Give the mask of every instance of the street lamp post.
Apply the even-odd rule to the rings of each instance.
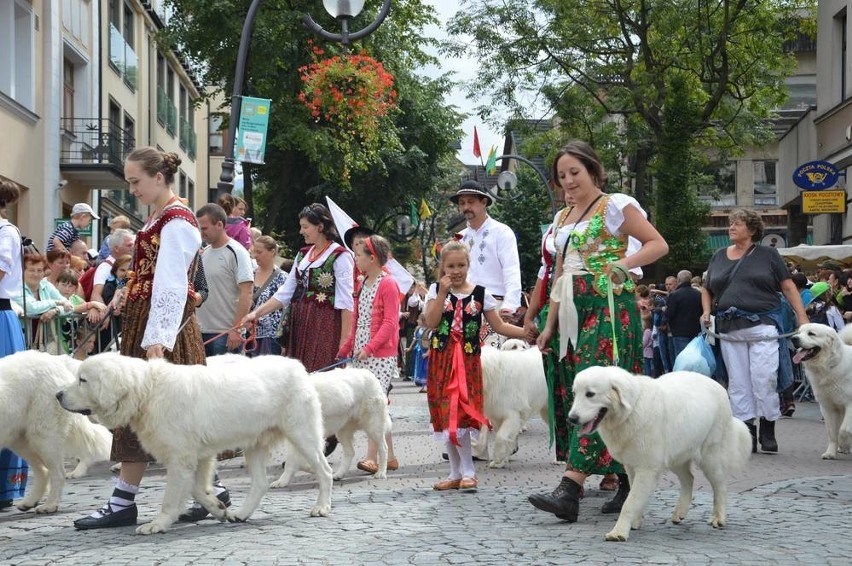
[[[231,104],[231,117],[225,142],[225,155],[217,188],[217,197],[232,191],[235,165],[234,148],[237,124],[240,114],[242,94],[249,44],[256,15],[264,0],[253,0],[248,10],[240,37]],[[323,5],[330,15],[340,22],[342,33],[336,34],[326,31],[307,14],[303,15],[302,24],[312,32],[330,41],[341,42],[345,51],[351,42],[361,39],[374,32],[389,14],[391,0],[384,0],[376,19],[363,29],[353,33],[349,32],[349,21],[360,13],[364,5],[364,0],[323,0]]]
[[[545,175],[533,162],[526,158],[518,155],[510,154],[496,157],[495,161],[500,161],[504,159],[514,159],[530,166],[538,175],[544,186],[549,197],[551,208],[551,217],[556,216],[557,208],[555,198]],[[506,192],[510,192],[514,189],[517,182],[516,177],[509,187],[504,187],[500,186],[500,180],[498,176],[498,188],[506,190]],[[491,194],[495,199],[500,200],[499,194]],[[509,198],[502,197],[503,200],[513,200],[511,197]]]

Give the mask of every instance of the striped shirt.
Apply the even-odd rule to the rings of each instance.
[[[78,231],[69,220],[61,224],[57,227],[49,238],[46,247],[46,253],[54,249],[54,239],[57,237],[66,249],[70,249],[72,243],[81,238]]]

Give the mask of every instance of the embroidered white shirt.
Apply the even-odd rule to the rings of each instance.
[[[463,243],[467,245],[470,251],[470,264],[468,280],[475,284],[484,286],[490,294],[504,297],[501,309],[514,311],[520,307],[521,295],[521,279],[517,240],[513,231],[507,225],[488,217],[477,231],[469,226],[460,232]]]

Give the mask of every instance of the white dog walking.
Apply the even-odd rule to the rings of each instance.
[[[36,514],[57,512],[65,482],[64,461],[65,456],[74,456],[80,459],[80,464],[68,477],[82,475],[90,462],[109,459],[112,436],[105,427],[91,423],[85,416],[65,412],[56,401],[56,392],[76,381],[71,369],[75,363],[71,358],[30,350],[0,358],[0,447],[7,447],[28,461],[32,476],[27,494],[16,506],[23,511],[34,508]],[[39,505],[46,492],[46,500]]]
[[[822,459],[836,459],[838,452],[849,452],[852,447],[852,325],[845,326],[838,334],[831,327],[821,324],[804,324],[799,327],[797,334],[792,337],[792,341],[797,350],[792,361],[802,364],[824,418],[829,440],[828,446],[822,455]]]
[[[166,531],[179,516],[185,501],[190,494],[217,519],[243,522],[255,511],[268,488],[266,469],[270,447],[287,439],[313,468],[319,482],[319,496],[310,516],[328,516],[331,509],[331,469],[322,453],[323,441],[320,403],[305,368],[298,361],[278,356],[236,357],[223,364],[186,366],[171,364],[163,360],[146,361],[107,352],[90,358],[81,364],[77,381],[58,396],[63,407],[70,411],[95,414],[108,427],[130,426],[137,435],[144,449],[167,467],[167,483],[160,515],[153,521],[138,528],[140,535]],[[244,503],[237,511],[230,510],[210,492],[215,454],[242,446],[251,479],[251,487]]]
[[[662,474],[670,468],[680,480],[680,495],[671,520],[678,524],[685,518],[692,499],[694,478],[691,467],[694,462],[710,481],[714,496],[711,524],[714,528],[723,526],[726,520],[727,484],[729,477],[745,465],[751,453],[751,437],[745,423],[733,418],[726,390],[710,378],[693,372],[673,372],[654,379],[644,376],[637,376],[617,367],[592,367],[578,373],[573,384],[574,402],[568,418],[580,428],[580,434],[589,434],[597,430],[614,458],[625,466],[631,485],[631,490],[623,506],[616,525],[605,537],[611,541],[627,541],[631,528],[640,528],[645,508]]]
[[[495,469],[504,467],[516,446],[518,437],[524,426],[533,416],[538,415],[548,423],[548,393],[541,352],[536,348],[529,348],[521,339],[506,340],[501,349],[488,346],[482,348],[481,355],[483,382],[483,412],[495,430],[494,449],[488,466]],[[481,458],[487,457],[488,428],[482,427],[474,455]]]
[[[324,431],[324,437],[336,435],[343,449],[343,456],[333,473],[333,479],[342,479],[350,468],[354,453],[354,433],[363,429],[369,438],[378,445],[378,470],[373,477],[381,479],[386,477],[387,461],[387,446],[385,435],[392,430],[386,397],[378,380],[373,373],[366,369],[346,368],[311,374],[310,378],[319,396],[322,412]],[[272,488],[284,487],[288,485],[296,471],[303,470],[304,463],[297,453],[288,446],[287,464],[279,479],[271,484]]]

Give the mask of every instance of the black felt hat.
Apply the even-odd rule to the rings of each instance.
[[[450,197],[450,199],[454,204],[458,204],[459,197],[465,195],[470,195],[487,198],[487,206],[489,206],[493,203],[493,198],[486,190],[483,185],[476,181],[472,180],[467,180],[462,183],[456,194]]]
[[[347,248],[352,249],[352,242],[356,235],[370,236],[375,234],[375,231],[365,226],[357,225],[347,230],[342,237]]]

